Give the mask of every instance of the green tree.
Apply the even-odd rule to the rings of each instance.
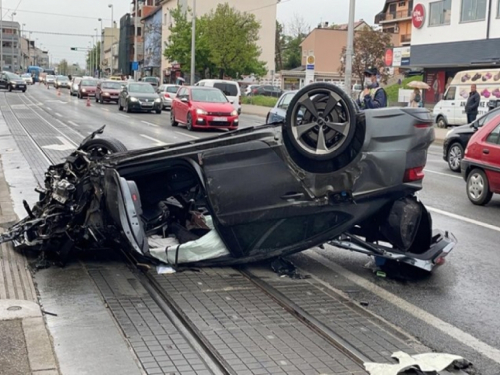
[[[384,66],[384,57],[387,48],[391,47],[391,38],[390,34],[379,31],[376,31],[371,28],[367,28],[356,32],[354,40],[354,54],[352,62],[352,67],[353,75],[357,76],[361,83],[364,81],[364,70],[371,67],[379,69]],[[345,74],[345,62],[346,48],[344,47],[341,53],[341,62],[340,73]],[[383,69],[380,73],[382,82],[387,83],[388,75]]]
[[[209,47],[211,61],[219,71],[219,77],[221,78],[226,75],[233,77],[243,74],[254,74],[261,77],[267,73],[264,62],[259,61],[260,49],[257,44],[259,37],[260,23],[256,20],[255,15],[244,12],[243,14],[225,3],[218,5],[216,9],[206,16],[206,29],[205,34],[207,46]]]
[[[183,70],[189,70],[191,62],[192,21],[188,18],[188,14],[192,15],[190,9],[186,13],[180,5],[178,7],[170,11],[173,22],[169,27],[170,35],[167,41],[163,55],[170,61],[179,63]],[[195,48],[196,64],[195,68],[199,75],[204,78],[214,70],[214,66],[210,60],[210,52],[205,35],[207,18],[197,18],[196,23]]]
[[[67,75],[68,73],[68,64],[67,60],[64,59],[60,61],[58,69],[59,74],[63,75]]]
[[[287,32],[284,37],[283,58],[283,68],[287,70],[293,69],[302,66],[302,49],[301,44],[308,34],[310,30],[309,26],[305,24],[304,20],[299,15],[295,15],[291,22],[287,27]]]
[[[284,26],[276,20],[276,25],[275,48],[275,63],[276,71],[281,71],[283,68],[283,50],[285,49],[286,45],[286,36],[284,33]]]

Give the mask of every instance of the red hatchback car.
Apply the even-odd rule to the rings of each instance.
[[[486,124],[472,136],[465,151],[465,156],[461,163],[462,174],[467,183],[466,193],[468,197],[473,204],[480,205],[485,205],[491,201],[493,193],[500,194],[500,115],[494,118]]]
[[[237,112],[222,91],[216,88],[210,87],[198,87],[181,86],[176,97],[173,101],[171,111],[171,126],[177,126],[180,124],[185,124],[188,130],[213,128],[218,129],[224,129],[237,130],[239,123],[239,118]]]

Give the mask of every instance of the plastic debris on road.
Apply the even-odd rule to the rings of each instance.
[[[389,364],[368,362],[364,363],[365,368],[369,373],[371,375],[394,375],[403,374],[409,370],[419,370],[426,374],[438,374],[442,371],[452,369],[450,368],[461,369],[466,368],[470,366],[470,362],[459,356],[443,353],[429,353],[414,355],[413,356],[401,351],[392,354],[392,357],[398,360],[399,364]]]

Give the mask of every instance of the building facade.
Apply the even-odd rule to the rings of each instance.
[[[144,56],[143,71],[146,76],[154,76],[160,78],[161,74],[161,64],[163,51],[162,44],[162,6],[158,6],[147,16],[142,19],[143,23],[144,37]]]
[[[427,103],[432,103],[441,99],[449,83],[457,72],[468,69],[484,69],[496,67],[500,67],[500,0],[443,0],[439,1],[421,0],[414,4],[412,26],[411,67],[424,68],[424,79],[432,88],[426,91],[425,99]]]
[[[113,28],[109,27],[102,30],[102,54],[101,52],[102,60],[101,62],[103,71],[109,74],[111,73],[111,65],[116,66],[118,65],[113,61],[112,63],[112,59],[111,50],[113,45],[119,43],[120,35],[120,29],[116,27]],[[114,72],[116,69],[113,69]]]
[[[407,1],[391,0],[386,0],[383,10],[375,16],[375,23],[381,26],[383,32],[386,32],[398,35],[395,39],[395,47],[410,45],[412,32],[412,13],[414,1],[412,0]]]
[[[275,68],[275,41],[276,25],[277,5],[278,1],[262,0],[245,1],[239,0],[226,0],[230,7],[234,7],[237,11],[254,14],[261,27],[259,33],[259,39],[258,44],[261,50],[260,60],[265,61],[269,77],[273,75]],[[176,8],[178,4],[185,9],[193,9],[193,0],[163,0],[163,18],[162,45],[165,45],[170,34],[168,28],[172,21],[169,15],[171,9]],[[224,1],[217,0],[196,1],[196,13],[198,17],[208,14]],[[175,61],[173,65],[162,57],[162,80],[164,76],[173,76],[172,70],[177,71],[187,68],[189,71],[189,67],[179,67]]]
[[[20,25],[18,22],[2,21],[2,49],[0,58],[1,62],[2,69],[13,72],[20,71],[21,65],[21,52],[20,29]]]
[[[132,74],[132,66],[131,66],[133,59],[133,38],[135,30],[131,18],[132,18],[130,12],[121,17],[120,21],[119,46],[119,51],[118,66],[117,73],[122,74],[127,76]]]

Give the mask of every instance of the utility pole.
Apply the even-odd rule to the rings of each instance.
[[[196,0],[193,0],[193,4],[192,25],[192,33],[191,54],[191,62],[190,81],[190,85],[194,85],[195,83],[195,51],[196,43],[195,39],[196,33]]]
[[[345,64],[345,90],[348,95],[351,96],[352,90],[352,63],[354,50],[354,32],[355,10],[355,0],[349,0],[350,5],[349,10],[348,30],[347,41],[346,53]]]
[[[94,48],[94,53],[95,63],[94,70],[97,70],[99,75],[99,71],[98,66],[99,68],[98,61],[98,47],[97,49],[98,41],[98,36],[97,34],[98,30],[99,29],[95,28],[96,36],[96,40]]]
[[[3,57],[4,59],[3,52],[3,4],[2,0],[0,0],[0,72],[3,71]]]
[[[111,30],[112,34],[111,39],[112,37],[111,50],[111,59],[110,72],[110,76],[113,76],[114,56],[113,47],[115,39],[114,35],[115,31],[114,28],[113,9],[113,4],[109,4],[108,7],[111,8]]]
[[[103,37],[103,31],[102,22],[102,18],[99,18],[98,21],[100,21],[100,36],[101,36],[99,44],[99,60],[98,71],[99,73],[98,78],[100,78],[102,74],[102,64],[104,52]]]
[[[135,29],[134,48],[134,62],[138,64],[138,55],[137,51],[138,47],[137,48],[138,30],[138,0],[135,0],[135,4],[134,23]],[[134,80],[137,81],[138,79],[138,71],[134,69]]]

